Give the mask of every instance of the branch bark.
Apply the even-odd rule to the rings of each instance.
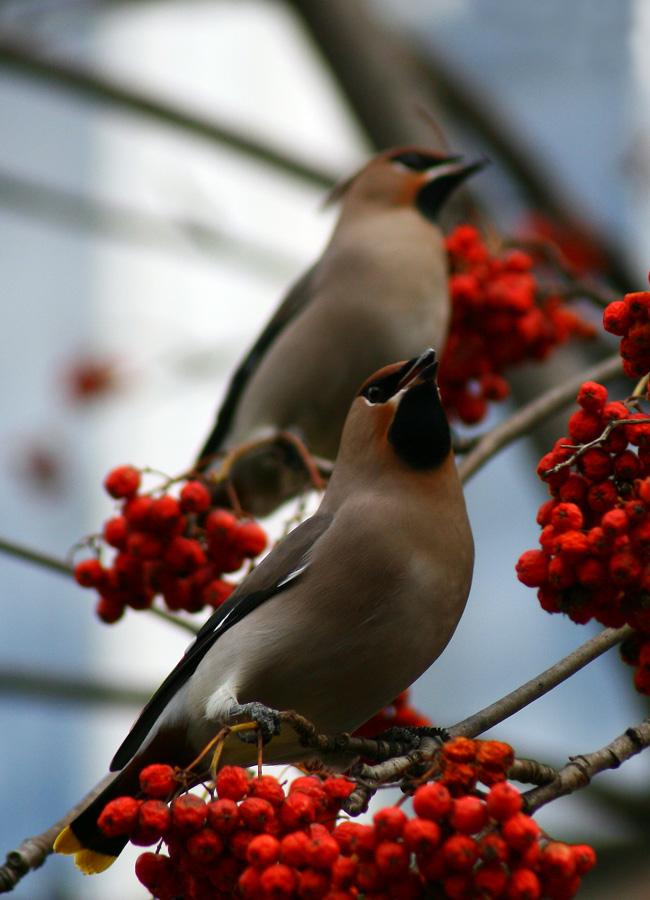
[[[226,146],[255,160],[263,162],[280,170],[326,189],[331,188],[338,179],[337,173],[327,172],[272,148],[261,141],[197,115],[190,115],[171,104],[156,101],[125,86],[59,60],[44,59],[26,47],[0,40],[0,63],[20,73],[94,101],[98,101],[131,113],[136,113],[158,122]]]
[[[65,814],[60,820],[41,834],[35,837],[26,839],[18,848],[8,853],[5,864],[0,867],[0,893],[5,893],[13,890],[21,879],[29,872],[40,867],[53,851],[53,844],[59,833],[81,812],[87,807],[116,776],[112,773],[107,776],[87,795],[72,809]]]
[[[553,779],[524,793],[524,811],[531,815],[537,810],[553,800],[588,786],[593,776],[608,769],[618,768],[622,763],[650,746],[650,717],[639,724],[628,729],[606,746],[594,752],[570,758],[570,762],[557,772]]]
[[[505,421],[484,435],[458,466],[459,475],[463,484],[470,478],[501,449],[526,434],[536,425],[574,400],[582,384],[586,381],[606,382],[622,374],[620,357],[618,353],[593,366],[545,393],[529,404],[521,408]]]
[[[634,633],[633,629],[627,625],[617,629],[606,629],[580,646],[554,665],[499,700],[448,729],[450,737],[464,736],[472,738],[505,720],[564,681],[605,652],[621,642]]]

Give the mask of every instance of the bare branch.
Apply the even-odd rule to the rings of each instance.
[[[336,174],[324,171],[272,148],[260,141],[199,116],[193,116],[170,104],[158,102],[127,87],[61,61],[45,60],[28,49],[6,41],[0,41],[0,63],[24,74],[96,101],[100,101],[129,112],[135,112],[167,125],[227,146],[256,160],[313,183],[321,188],[330,188],[337,180]]]
[[[5,893],[13,890],[21,879],[29,872],[41,866],[53,851],[53,844],[59,833],[102,792],[116,776],[113,772],[102,780],[86,797],[55,824],[38,836],[26,839],[18,848],[8,853],[5,864],[0,867],[0,893]]]
[[[604,382],[622,374],[620,357],[618,353],[582,372],[573,378],[550,390],[513,414],[510,418],[484,435],[476,446],[463,460],[458,467],[461,481],[465,482],[473,475],[501,449],[527,433],[536,425],[574,400],[583,382],[588,381]]]
[[[634,633],[633,629],[627,625],[617,629],[606,629],[590,639],[560,661],[499,700],[448,729],[450,737],[474,737],[508,718],[564,681],[605,652],[621,642]]]
[[[5,553],[16,558],[24,560],[68,576],[73,576],[74,570],[72,565],[67,562],[8,540],[0,537],[0,553]],[[170,623],[180,627],[194,635],[197,633],[198,629],[194,624],[182,618],[170,614],[152,605],[146,611]]]
[[[605,747],[591,753],[569,758],[570,762],[557,772],[552,780],[528,791],[523,794],[525,812],[531,814],[554,799],[567,795],[587,786],[593,776],[608,769],[614,769],[650,745],[650,717],[636,726],[631,727]]]

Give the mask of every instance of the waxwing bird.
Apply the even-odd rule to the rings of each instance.
[[[447,258],[442,233],[437,223],[438,214],[455,188],[486,164],[486,160],[468,162],[457,156],[445,156],[414,147],[399,147],[378,154],[332,193],[342,203],[339,218],[330,241],[319,260],[295,283],[232,378],[214,428],[199,456],[199,468],[219,465],[215,453],[289,431],[298,436],[313,456],[335,460],[345,417],[359,385],[374,371],[392,360],[413,357],[425,343],[443,348],[450,321]],[[288,444],[281,442],[243,453],[229,473],[241,507],[254,515],[264,516],[308,484],[305,467]],[[229,505],[226,489],[215,492],[215,502]]]
[[[86,873],[102,871],[122,849],[127,838],[107,838],[97,826],[97,818],[110,798],[139,792],[138,773],[154,761],[188,768],[224,725],[253,720],[269,733],[278,732],[279,710],[294,709],[311,720],[321,734],[355,730],[411,684],[436,660],[451,638],[465,606],[473,570],[473,540],[451,448],[450,433],[435,381],[435,353],[430,349],[417,358],[382,369],[365,382],[350,407],[334,471],[317,513],[295,529],[263,560],[204,625],[182,659],[153,696],[114,757],[111,768],[122,770],[111,785],[58,836],[56,852],[74,853],[77,865]],[[315,757],[316,751],[301,747],[293,731],[285,726],[270,740],[263,756],[267,763],[289,763]],[[220,764],[252,765],[256,760],[256,748],[231,736],[223,747]]]

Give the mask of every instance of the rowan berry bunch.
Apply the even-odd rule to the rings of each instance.
[[[638,410],[638,399],[608,402],[606,387],[593,382],[583,383],[577,398],[580,409],[569,418],[568,437],[561,437],[539,463],[538,474],[548,485],[552,498],[541,505],[536,519],[542,529],[540,536],[541,549],[523,552],[516,566],[519,580],[529,587],[537,587],[540,604],[547,612],[565,612],[574,622],[584,624],[593,618],[608,628],[628,624],[636,631],[635,637],[622,646],[624,660],[637,668],[634,680],[639,691],[650,695],[650,415]]]
[[[558,296],[543,296],[533,271],[532,257],[519,250],[510,250],[498,255],[491,254],[474,226],[465,224],[456,228],[446,239],[451,269],[450,288],[452,303],[452,323],[440,366],[439,385],[444,406],[448,415],[470,424],[478,423],[486,414],[488,401],[501,401],[509,394],[509,386],[502,373],[509,367],[528,360],[543,360],[558,345],[567,341],[570,336],[591,336],[594,330],[567,308]]]
[[[222,767],[204,799],[187,792],[167,802],[183,778],[168,765],[150,765],[140,773],[141,798],[120,797],[106,805],[98,823],[108,836],[126,835],[138,846],[166,843],[168,854],[144,852],[135,864],[138,878],[158,900],[223,900],[234,897],[250,900],[408,900],[434,896],[456,900],[540,900],[568,900],[576,894],[582,875],[596,863],[593,850],[585,845],[572,846],[545,839],[533,819],[521,812],[522,797],[503,777],[512,759],[512,749],[500,743],[462,740],[447,743],[440,755],[440,771],[462,761],[478,775],[488,759],[493,776],[500,768],[500,776],[485,795],[440,781],[420,785],[413,793],[414,817],[409,818],[400,806],[387,807],[375,813],[372,825],[337,819],[342,804],[356,785],[345,777],[298,777],[286,789],[272,776],[249,777],[241,767]]]
[[[621,337],[620,350],[624,372],[628,377],[639,378],[650,372],[650,291],[628,293],[622,301],[614,301],[607,306],[603,315],[603,324],[606,331]]]
[[[239,519],[229,510],[211,507],[210,491],[201,480],[185,480],[177,497],[162,489],[156,492],[141,493],[141,472],[132,466],[120,466],[109,473],[104,484],[109,495],[120,502],[119,513],[105,523],[99,545],[114,552],[111,564],[105,567],[98,556],[78,563],[75,568],[75,578],[80,585],[98,590],[97,613],[104,622],[113,623],[121,617],[126,607],[138,610],[149,608],[156,596],[161,596],[168,609],[198,612],[206,606],[217,608],[236,587],[221,576],[238,571],[247,559],[252,559],[265,549],[268,539],[259,524],[249,519]]]

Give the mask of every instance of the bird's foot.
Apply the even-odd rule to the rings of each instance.
[[[230,709],[230,716],[236,717],[241,720],[254,722],[257,727],[257,731],[248,731],[236,732],[239,739],[247,743],[257,743],[260,734],[264,745],[281,732],[281,715],[280,711],[270,708],[259,702],[252,702],[244,705],[236,704]]]

